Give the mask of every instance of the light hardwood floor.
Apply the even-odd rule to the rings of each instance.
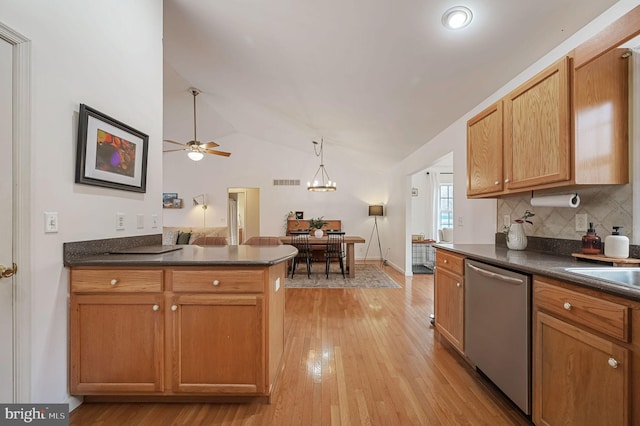
[[[409,279],[386,265],[383,270],[404,287],[399,289],[286,289],[286,330],[285,366],[278,381],[272,404],[257,403],[241,404],[83,404],[71,414],[71,425],[370,425],[526,425],[531,423],[505,397],[471,368],[438,334],[429,324],[429,315],[433,310],[433,275],[419,275]]]

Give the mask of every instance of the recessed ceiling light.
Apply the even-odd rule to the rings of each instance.
[[[449,9],[443,14],[442,18],[442,22],[445,27],[449,29],[460,29],[466,27],[472,21],[473,15],[470,9],[462,6],[457,6]]]

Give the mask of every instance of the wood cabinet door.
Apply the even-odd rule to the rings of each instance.
[[[72,295],[70,314],[70,393],[80,395],[126,393],[154,393],[163,391],[164,336],[163,331],[163,297],[160,293],[152,295]]]
[[[254,394],[266,394],[265,363],[265,327],[263,295],[171,294],[167,297],[167,332],[171,335],[169,340],[172,371],[172,391],[178,393],[202,393],[223,395]]]
[[[534,355],[534,406],[533,421],[538,425],[627,425],[629,421],[629,376],[630,372],[628,350],[614,343],[544,313],[536,312]]]
[[[434,305],[436,329],[455,347],[461,352],[464,352],[464,284],[463,279],[460,275],[454,274],[437,266],[435,274],[434,296]]]
[[[506,189],[531,188],[571,180],[571,128],[569,70],[570,59],[565,57],[524,84],[504,98],[504,136],[505,174],[504,178]]]
[[[576,69],[574,73],[574,83],[575,145],[575,183],[586,184],[626,184],[629,180],[629,150],[628,146],[629,132],[629,68],[628,49],[614,49]]]
[[[501,100],[468,121],[467,126],[467,196],[477,196],[497,193],[503,191],[503,117],[502,102]]]

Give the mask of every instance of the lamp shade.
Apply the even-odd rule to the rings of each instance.
[[[371,216],[384,216],[383,205],[370,205],[368,209],[368,215]]]

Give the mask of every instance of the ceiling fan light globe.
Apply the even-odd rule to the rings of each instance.
[[[204,155],[203,153],[195,151],[191,151],[187,153],[187,154],[190,159],[194,161],[199,161],[203,159]]]

